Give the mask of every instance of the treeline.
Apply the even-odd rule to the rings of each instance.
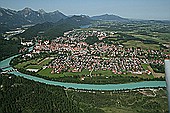
[[[158,73],[165,73],[165,66],[160,64],[150,64],[150,65],[155,72]]]
[[[123,76],[119,75],[106,77],[107,76],[99,76],[87,77],[86,76],[84,80],[81,80],[82,77],[85,77],[80,75],[80,76],[75,75],[77,76],[66,76],[58,78],[51,78],[51,80],[53,80],[63,82],[75,83],[90,84],[122,84],[135,82],[148,81],[165,81],[165,78],[164,77],[156,78],[146,78],[131,76]],[[46,77],[45,79],[47,79]],[[39,76],[40,78],[40,75]]]

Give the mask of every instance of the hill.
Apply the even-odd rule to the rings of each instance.
[[[93,20],[98,20],[111,21],[128,21],[130,19],[123,18],[119,16],[115,15],[104,14],[104,15],[95,16],[91,17]]]

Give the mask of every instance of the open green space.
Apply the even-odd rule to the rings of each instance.
[[[64,72],[63,74],[67,76],[82,75],[89,75],[91,73],[89,71],[84,69],[84,70],[81,71],[83,72]]]
[[[125,47],[131,48],[132,47],[139,47],[143,49],[147,49],[158,50],[160,49],[160,46],[157,44],[145,44],[140,41],[130,40],[128,41],[124,43],[123,43]]]
[[[43,67],[39,65],[29,65],[25,68],[28,69],[41,69]]]
[[[160,34],[162,33],[153,33],[150,35],[153,35],[153,37],[144,35],[136,34],[132,34],[132,36],[134,36],[138,38],[140,38],[146,40],[151,40],[161,43],[167,43],[167,41],[162,39],[164,38],[168,38],[166,36],[170,35],[168,33],[167,35],[164,33]],[[156,36],[154,36],[155,34]],[[155,37],[157,36],[157,38]]]
[[[53,74],[51,73],[52,69],[53,68],[47,68],[42,70],[41,70],[37,73],[40,75],[52,78],[56,78],[64,76],[61,74]]]
[[[57,78],[67,76],[81,75],[89,75],[90,72],[87,70],[82,70],[82,72],[65,72],[57,74],[58,73],[53,74],[50,72],[54,69],[50,68],[46,68],[46,69],[41,70],[37,73],[40,75],[45,76],[52,78]]]
[[[40,61],[40,65],[44,66],[45,65],[49,64],[52,60],[53,59],[44,59],[41,63]]]
[[[153,75],[141,74],[132,74],[130,73],[123,76],[127,76],[131,77],[131,76],[145,79],[153,79],[155,77]]]
[[[149,64],[141,64],[141,66],[142,66],[144,70],[150,70],[148,68]]]
[[[19,63],[15,66],[13,67],[18,68],[24,68],[26,66],[33,64],[37,64],[37,62],[38,64],[37,59],[32,59],[34,60],[30,60],[25,62]]]
[[[42,65],[28,65],[30,64],[23,66],[23,69],[40,69],[37,73],[33,73],[33,75],[41,76],[45,78],[48,78],[53,80],[65,82],[78,83],[82,83],[99,84],[114,84],[125,83],[136,82],[150,80],[156,80],[153,75],[141,74],[143,75],[137,74],[133,74],[129,73],[125,74],[114,74],[112,71],[108,70],[97,70],[99,71],[92,70],[94,71],[85,70],[85,69],[80,72],[66,72],[56,73],[52,73],[53,68],[50,68],[42,69]],[[147,68],[148,64],[143,64],[143,66],[146,70]],[[82,77],[85,77],[84,81],[83,79],[82,81]],[[165,80],[162,78],[158,79],[161,80]],[[27,61],[26,65],[28,63]],[[92,76],[89,76],[90,75]]]
[[[113,75],[113,72],[109,70],[98,70],[96,71],[92,71],[92,75],[96,75],[94,74],[99,75],[97,74],[102,75],[108,76]]]
[[[28,70],[29,64],[31,68],[34,64],[34,66],[33,70],[34,68],[37,69],[37,68],[34,67],[38,67],[38,69],[42,67],[43,66],[48,65],[46,64],[50,64],[48,63],[52,61],[52,59],[46,59],[40,58],[36,58],[34,59],[20,63],[19,63],[13,67],[18,68],[27,68]]]

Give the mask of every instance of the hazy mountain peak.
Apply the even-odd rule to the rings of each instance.
[[[23,11],[29,11],[27,12],[33,11],[31,8],[27,7],[22,10]]]
[[[121,17],[116,15],[110,14],[102,14],[104,15],[94,16],[93,15],[92,19],[97,20],[103,20],[116,21],[128,21],[128,19],[124,18]]]
[[[62,14],[59,10],[55,10],[57,11],[52,12],[52,14]]]
[[[6,14],[6,15],[10,15],[11,16],[16,13],[16,11],[9,9],[1,8],[0,6],[0,16],[2,16]]]
[[[40,9],[37,11],[41,14],[45,14],[46,12],[42,9]]]

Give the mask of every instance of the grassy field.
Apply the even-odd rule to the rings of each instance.
[[[52,69],[53,68],[47,68],[45,69],[44,69],[38,72],[39,75],[46,76],[52,78],[62,77],[64,75],[60,74],[53,74],[51,73]]]
[[[15,68],[22,68],[27,65],[31,63],[33,64],[37,64],[38,63],[37,59],[33,59],[35,60],[32,60],[20,63],[15,66]]]
[[[44,66],[48,64],[48,63],[52,61],[52,59],[44,59],[41,63],[40,61],[40,65]]]
[[[52,61],[52,59],[44,59],[44,60],[41,58],[38,58],[28,61],[20,63],[15,66],[15,68],[24,68],[26,65],[27,67],[26,66],[27,70],[28,68],[32,68],[35,69],[33,68],[37,69],[38,67],[38,69],[42,67],[43,66],[47,65],[48,63]],[[29,64],[30,64],[31,65],[29,65]],[[32,65],[33,64],[35,65]],[[27,65],[28,65],[28,66],[27,66]]]
[[[170,45],[170,33],[158,33],[154,32],[156,33],[152,33],[153,36],[158,37],[157,40],[161,41],[163,43],[169,43]]]
[[[83,72],[64,72],[63,74],[68,76],[79,75],[89,75],[91,73],[89,71],[84,69],[84,70],[81,71]]]
[[[108,75],[113,75],[113,72],[109,70],[97,70],[99,71],[94,71],[93,70],[92,75],[97,74],[106,75],[110,76]]]
[[[41,69],[43,67],[39,65],[30,65],[25,68],[27,69]]]
[[[66,72],[58,74],[56,73],[57,74],[53,74],[50,72],[54,69],[50,68],[47,68],[38,72],[39,75],[46,76],[52,78],[64,77],[64,75],[68,76],[81,75],[87,75],[91,73],[87,70],[83,70],[82,72],[73,72],[75,73],[71,72]]]
[[[50,68],[45,68],[47,69],[40,70],[38,73],[39,75],[48,77],[53,78],[57,78],[71,76],[76,76],[81,75],[79,76],[86,75],[90,75],[90,72],[91,71],[86,70],[82,70],[82,72],[65,72],[57,74],[58,73],[53,74],[50,72],[54,69]],[[129,73],[124,75],[125,74],[121,74],[117,75],[119,74],[114,74],[109,70],[103,71],[105,70],[99,70],[97,71],[93,71],[91,74],[92,75],[99,75],[108,76],[106,77],[111,76],[116,76],[129,77],[127,76],[132,77],[132,76],[135,77],[146,79],[149,78],[151,79],[155,77],[152,75],[143,74],[141,75],[133,74]]]
[[[138,38],[149,40],[151,40],[162,43],[166,43],[166,41],[161,39],[160,36],[163,38],[165,35],[163,34],[159,34],[161,33],[155,35],[159,36],[159,38],[151,37],[152,36],[141,35],[137,34],[139,35],[133,34],[132,35]],[[151,34],[154,35],[156,34]]]
[[[145,44],[140,41],[137,41],[131,40],[129,41],[128,41],[124,43],[123,43],[125,47],[131,48],[132,47],[139,47],[143,49],[148,49],[159,50],[160,48],[160,46],[156,44]]]
[[[148,67],[150,65],[146,64],[141,64],[141,65],[144,69],[145,70],[149,70]]]
[[[145,78],[150,78],[151,79],[155,77],[153,75],[141,74],[142,75],[138,74],[139,75],[135,74],[128,74],[123,76],[130,76],[142,78],[147,79]]]

